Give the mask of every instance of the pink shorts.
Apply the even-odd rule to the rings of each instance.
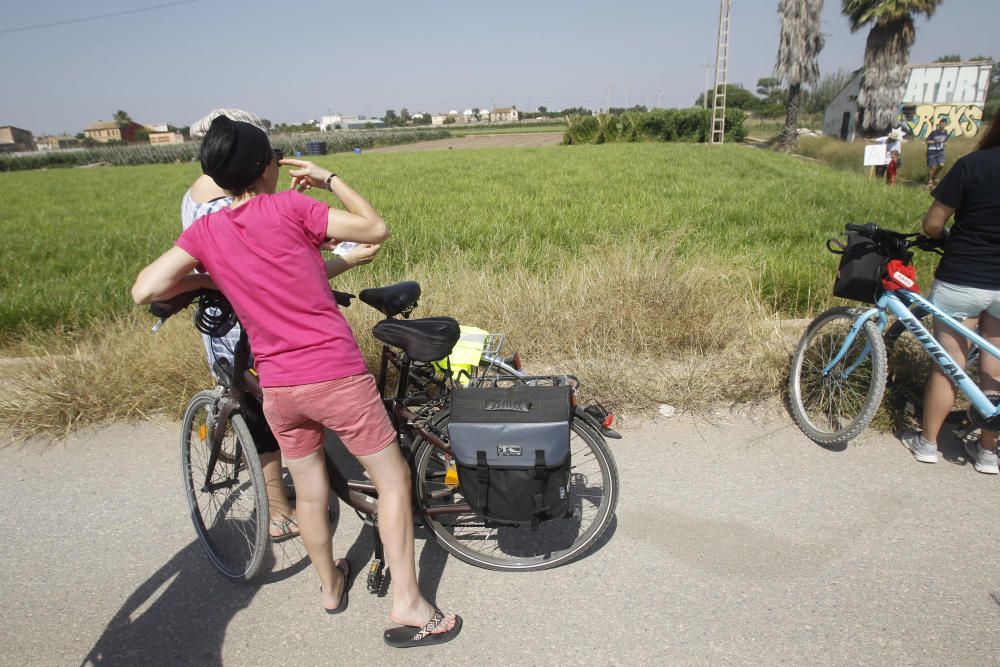
[[[322,448],[324,427],[334,431],[350,453],[357,457],[374,454],[394,442],[396,435],[370,373],[365,373],[322,382],[301,385],[263,388],[263,411],[285,459],[300,459]]]

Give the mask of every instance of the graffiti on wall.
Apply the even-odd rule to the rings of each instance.
[[[927,104],[946,105],[944,104],[984,106],[987,95],[992,64],[987,63],[975,64],[948,64],[911,67],[902,101],[904,106]]]
[[[916,138],[925,138],[937,125],[939,120],[945,120],[947,124],[945,129],[951,137],[974,137],[978,132],[983,116],[983,110],[981,106],[945,104],[941,105],[927,104],[921,104],[916,107],[912,116],[906,120]]]

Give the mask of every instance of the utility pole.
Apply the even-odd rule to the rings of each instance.
[[[731,8],[731,0],[721,0],[715,71],[715,87],[712,120],[712,132],[710,140],[711,144],[724,144],[724,139],[726,98],[727,80],[729,32]]]

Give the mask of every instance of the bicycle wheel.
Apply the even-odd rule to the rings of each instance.
[[[791,365],[789,388],[791,413],[798,426],[811,440],[824,445],[845,443],[857,436],[869,425],[880,404],[886,381],[886,351],[878,328],[871,320],[865,323],[842,360],[825,375],[822,371],[835,357],[854,323],[859,311],[846,307],[837,307],[824,312],[812,321],[798,344]]]
[[[906,327],[897,319],[886,331],[884,339],[888,360],[887,395],[898,419],[908,422],[905,426],[919,428],[922,420],[924,391],[933,366],[930,356],[913,335],[908,334]],[[966,372],[973,381],[979,384],[979,349],[973,346],[966,364]],[[964,419],[970,404],[964,393],[958,391],[955,404],[949,420],[960,420]],[[913,312],[928,330],[933,332],[934,319],[919,306],[915,306]]]
[[[210,473],[208,469],[218,400],[217,393],[204,391],[196,394],[188,404],[182,421],[181,440],[182,474],[191,517],[196,533],[210,560],[223,575],[234,580],[250,580],[261,566],[268,537],[268,506],[263,474],[255,445],[242,416],[233,412],[225,427],[219,458]]]
[[[443,453],[429,442],[418,439],[415,445],[415,466],[417,493],[426,524],[443,547],[461,560],[485,569],[511,571],[534,571],[552,568],[581,556],[598,541],[611,523],[619,491],[619,482],[616,464],[602,437],[588,425],[577,419],[571,422],[571,453],[572,461],[570,493],[575,504],[571,518],[541,522],[536,531],[527,526],[497,525],[472,512],[427,516],[427,509],[464,504],[460,489],[445,480],[448,464]],[[437,435],[447,442],[448,411],[442,411],[429,427]]]

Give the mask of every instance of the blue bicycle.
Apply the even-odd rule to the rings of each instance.
[[[792,360],[789,385],[790,408],[795,421],[806,436],[822,445],[843,444],[858,436],[870,423],[881,403],[887,379],[887,354],[883,336],[891,314],[911,334],[927,356],[938,365],[969,401],[968,418],[976,427],[1000,431],[1000,396],[987,395],[937,342],[920,319],[927,315],[943,323],[968,340],[983,353],[1000,359],[1000,350],[982,337],[936,307],[918,293],[904,288],[889,290],[880,288],[881,274],[877,271],[868,308],[836,307],[823,312],[810,323],[798,344]],[[869,250],[884,262],[893,258],[909,263],[912,258],[911,248],[935,251],[936,242],[921,236],[888,231],[870,223],[863,225],[846,225],[846,230],[870,241]]]

